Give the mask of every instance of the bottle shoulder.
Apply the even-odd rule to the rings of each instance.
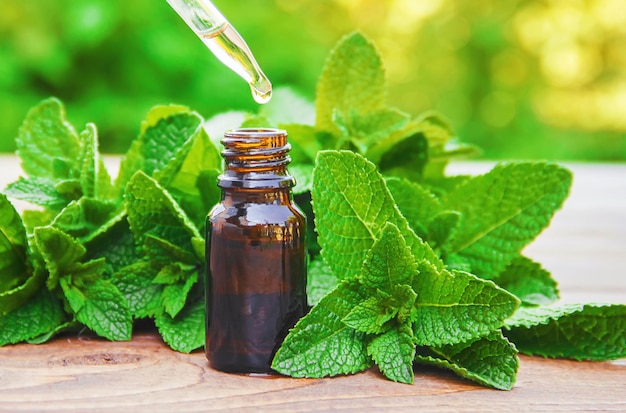
[[[291,203],[285,204],[242,203],[242,204],[231,205],[220,203],[215,206],[208,215],[207,219],[214,223],[221,221],[242,226],[304,224],[305,220],[305,216],[296,204]]]

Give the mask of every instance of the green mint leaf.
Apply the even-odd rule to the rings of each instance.
[[[197,195],[197,179],[201,172],[209,170],[222,170],[222,159],[220,153],[211,141],[203,128],[199,127],[177,151],[174,158],[162,169],[155,173],[154,177],[161,184],[169,189],[175,189],[185,194],[193,195]]]
[[[184,274],[185,278],[183,281],[175,284],[166,285],[162,294],[162,303],[165,313],[172,317],[176,317],[186,304],[188,296],[192,288],[198,281],[198,270],[193,269]]]
[[[228,111],[219,113],[208,119],[204,123],[203,127],[207,132],[211,140],[216,147],[217,148],[221,148],[221,139],[223,138],[225,131],[232,129],[234,125],[241,125],[244,121],[247,115],[247,113],[243,111]]]
[[[56,212],[46,208],[47,209],[33,210],[29,210],[27,209],[22,211],[22,219],[26,228],[28,233],[32,234],[35,228],[49,225],[54,219],[56,215]]]
[[[178,167],[187,153],[181,151],[187,141],[198,131],[202,123],[202,118],[193,112],[179,111],[180,107],[169,108],[155,107],[148,115],[148,120],[144,124],[140,136],[135,139],[120,165],[120,170],[116,182],[116,188],[121,192],[134,174],[140,170],[150,176],[167,168],[169,163],[173,161]],[[168,169],[176,171],[178,168],[171,167]],[[187,151],[190,145],[186,147]]]
[[[441,212],[441,205],[438,199],[427,189],[418,183],[399,178],[387,178],[386,184],[397,206],[402,214],[406,219],[409,225],[420,238],[424,239],[428,239],[428,226],[435,216]]]
[[[105,270],[105,274],[109,276],[117,272],[122,268],[139,260],[142,256],[137,250],[134,238],[127,221],[125,211],[121,211],[101,226],[97,232],[91,234],[90,238],[83,243],[88,252],[87,259],[100,258],[104,258],[106,263]]]
[[[54,210],[60,210],[71,200],[60,193],[55,187],[55,182],[47,177],[34,177],[26,178],[20,177],[18,180],[8,185],[3,192],[8,196],[40,206]]]
[[[296,181],[296,185],[292,191],[294,195],[301,194],[310,191],[313,185],[313,181],[312,176],[314,166],[311,164],[296,164],[289,167],[289,173],[294,177]]]
[[[167,314],[161,314],[155,318],[155,322],[160,333],[164,341],[173,349],[180,352],[188,353],[205,345],[205,308],[204,301],[201,300],[191,305],[186,306],[174,319]]]
[[[336,111],[334,120],[341,133],[340,139],[350,141],[358,149],[360,153],[365,154],[371,145],[385,140],[395,132],[402,129],[410,119],[408,115],[394,108],[382,108],[363,114],[358,112],[353,109],[345,112]]]
[[[428,144],[428,160],[422,171],[422,178],[428,181],[439,180],[445,177],[445,169],[448,163],[452,158],[459,157],[467,157],[476,155],[480,152],[474,147],[456,142],[456,135],[449,121],[445,117],[438,113],[433,111],[427,111],[414,120],[421,134],[425,137]]]
[[[82,190],[80,181],[77,179],[65,179],[56,182],[54,186],[55,190],[63,197],[69,201],[81,199],[82,195]]]
[[[0,292],[0,315],[8,313],[25,303],[42,288],[45,283],[45,271],[35,270],[33,274],[22,284],[10,289]]]
[[[472,341],[432,348],[418,348],[415,359],[417,363],[431,365],[451,370],[458,375],[483,385],[502,390],[511,390],[515,384],[519,361],[517,349],[504,337],[500,331],[494,331],[488,335]]]
[[[22,160],[22,168],[30,176],[51,179],[62,179],[71,178],[75,172],[73,166],[80,154],[80,141],[76,132],[66,119],[64,107],[58,99],[52,98],[43,101],[29,111],[26,118],[20,128],[16,141],[19,156]]]
[[[367,347],[367,351],[381,371],[388,379],[398,382],[409,384],[413,383],[414,378],[413,367],[413,362],[415,354],[415,346],[410,326],[406,325],[401,325],[400,327],[392,329],[380,335],[374,337],[369,343]]]
[[[162,306],[161,302],[164,286],[152,282],[159,270],[149,261],[145,260],[141,260],[124,267],[111,276],[111,281],[123,295],[128,306],[129,310],[133,317],[138,318],[153,317],[162,312]]]
[[[43,344],[47,342],[55,336],[60,333],[68,330],[82,328],[81,324],[74,321],[66,321],[49,331],[45,333],[32,338],[25,340],[29,344]]]
[[[319,138],[319,133],[313,126],[300,124],[301,123],[291,123],[287,124],[283,123],[279,126],[288,132],[291,148],[289,155],[292,160],[292,164],[289,168],[302,164],[313,164],[318,152],[323,149],[332,149],[330,148],[324,148]]]
[[[437,346],[465,342],[487,334],[503,325],[503,321],[514,313],[519,305],[519,300],[507,291],[500,288],[491,281],[483,280],[471,274],[459,271],[437,270],[430,264],[423,262],[419,265],[419,275],[414,277],[413,288],[417,295],[415,302],[415,310],[412,315],[415,339],[418,345]]]
[[[377,334],[389,330],[389,326],[385,324],[390,320],[394,318],[398,310],[392,306],[387,305],[386,301],[374,296],[366,299],[355,306],[351,310],[342,320],[345,325],[358,331],[369,334]]]
[[[373,289],[380,289],[386,292],[391,293],[394,287],[399,284],[406,284],[411,285],[414,277],[417,273],[417,265],[413,256],[407,246],[405,240],[397,226],[391,223],[387,223],[383,228],[378,239],[374,242],[363,263],[363,267],[362,272],[359,277],[364,286]]]
[[[428,143],[425,137],[422,133],[417,133],[409,134],[403,130],[391,134],[388,138],[379,141],[366,152],[368,159],[372,156],[372,161],[378,165],[380,171],[387,176],[393,176],[402,177],[413,180],[421,179],[422,173],[428,159]]]
[[[58,281],[71,308],[75,315],[76,319],[100,336],[111,340],[124,341],[131,339],[132,327],[132,318],[124,297],[116,287],[109,281],[101,279],[85,283],[74,283],[67,277],[63,277]]]
[[[168,105],[157,105],[152,107],[147,114],[145,119],[141,123],[141,134],[144,134],[148,129],[156,126],[161,120],[177,114],[186,113],[190,112],[190,109],[186,106],[174,104],[170,104]]]
[[[442,211],[442,212],[434,216],[428,225],[427,230],[428,235],[426,239],[429,244],[434,248],[443,249],[449,240],[454,236],[461,218],[461,214],[455,211]]]
[[[164,263],[171,263],[173,262],[185,264],[192,267],[198,263],[198,258],[193,254],[187,250],[185,250],[163,239],[150,235],[145,237],[144,246],[144,253],[155,262]]]
[[[307,270],[307,294],[308,304],[312,306],[316,305],[323,297],[337,286],[338,282],[337,278],[322,258],[319,256],[309,262]]]
[[[47,285],[50,290],[56,288],[61,275],[71,272],[75,269],[78,262],[84,257],[86,250],[78,241],[56,228],[52,227],[40,227],[35,229],[34,235],[35,243],[44,261],[49,274]]]
[[[518,348],[522,353],[547,357],[602,361],[626,357],[626,305],[588,305],[567,304],[557,306],[543,307],[522,307],[507,321],[505,334]]]
[[[196,132],[179,151],[177,158],[171,161],[165,169],[155,175],[155,179],[170,192],[197,227],[200,228],[204,227],[207,212],[219,201],[221,194],[216,184],[218,175],[222,169],[221,157],[217,149],[210,140],[203,128],[199,128]]]
[[[30,276],[32,270],[27,258],[28,252],[28,244],[26,230],[18,212],[4,195],[0,194],[0,294],[19,286]]]
[[[81,132],[80,136],[82,151],[81,155],[80,176],[80,183],[83,196],[90,198],[101,200],[114,200],[115,195],[110,176],[99,153],[97,130],[94,124],[88,123],[84,131]]]
[[[86,129],[80,134],[80,139],[82,142],[82,153],[79,159],[81,159],[82,163],[80,171],[80,182],[83,196],[94,198],[96,197],[96,183],[97,171],[99,166],[98,161],[98,148],[97,133],[95,125],[90,123],[86,125]]]
[[[159,185],[156,181],[140,171],[133,176],[128,185],[126,192],[126,205],[128,213],[128,221],[136,241],[141,244],[149,234],[163,239],[186,250],[191,252],[195,251],[192,241],[193,238],[202,239],[201,235],[182,209],[165,189]]]
[[[541,267],[542,266],[526,257],[520,256],[512,261],[506,268],[496,279],[497,284],[515,295],[519,298],[524,305],[547,305],[556,302],[559,298],[559,293],[556,281],[551,277],[550,273]]]
[[[273,90],[272,94],[272,98],[268,103],[261,106],[259,113],[266,118],[273,124],[298,124],[304,126],[313,125],[315,121],[315,105],[308,100],[289,87],[278,87]]]
[[[53,330],[64,322],[66,317],[62,304],[54,294],[44,288],[38,290],[37,294],[17,308],[6,314],[0,314],[0,346],[17,343],[31,339]]]
[[[349,151],[322,151],[318,155],[314,172],[314,182],[312,193],[318,239],[325,260],[339,279],[354,277],[360,273],[363,261],[382,229],[388,222],[397,226],[416,260],[427,260],[442,269],[443,264],[428,245],[421,241],[409,227],[405,219],[400,213],[380,174],[376,170],[375,165],[359,155]]]
[[[370,366],[370,360],[366,350],[364,334],[346,326],[342,320],[354,306],[366,298],[366,294],[360,283],[355,280],[345,280],[327,295],[304,317],[300,320],[287,336],[273,359],[272,368],[281,373],[295,377],[322,377],[359,372]]]
[[[539,162],[499,164],[486,174],[471,178],[442,199],[443,209],[459,211],[463,215],[453,241],[449,247],[451,253],[458,253],[472,266],[472,272],[484,278],[493,279],[520,253],[521,249],[536,237],[549,223],[555,211],[560,208],[568,194],[572,178],[571,172],[556,165]]]
[[[70,202],[52,221],[51,226],[59,229],[67,234],[80,240],[81,242],[86,243],[93,237],[101,234],[101,230],[116,210],[116,205],[108,201],[96,200],[98,199],[82,197],[77,201]]]
[[[374,45],[359,33],[352,33],[339,41],[328,57],[319,82],[317,86],[316,107],[316,129],[332,132],[336,136],[340,135],[339,131],[335,125],[334,120],[336,113],[345,115],[351,111],[361,114],[367,114],[383,107],[386,97],[386,83],[384,69],[380,56]]]

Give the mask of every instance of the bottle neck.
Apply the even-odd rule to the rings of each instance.
[[[272,190],[284,188],[289,189],[295,185],[295,179],[287,172],[287,165],[291,160],[288,154],[290,146],[287,142],[287,134],[285,130],[275,129],[242,128],[226,132],[222,141],[224,148],[222,155],[227,163],[224,173],[219,177],[218,184],[222,189],[239,189],[259,190],[263,189]]]
[[[289,188],[280,188],[276,189],[268,188],[251,189],[245,188],[222,188],[222,203],[227,206],[234,206],[244,204],[257,204],[280,205],[288,205],[292,203],[292,199],[293,197]]]

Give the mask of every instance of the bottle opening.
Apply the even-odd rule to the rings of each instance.
[[[290,187],[296,184],[293,177],[287,173],[286,166],[291,160],[288,154],[291,148],[287,140],[288,136],[286,130],[271,128],[240,128],[226,132],[221,142],[225,146],[222,155],[226,162],[226,170],[219,180],[219,186],[224,187],[259,188],[273,188]]]

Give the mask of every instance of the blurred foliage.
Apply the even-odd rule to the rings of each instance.
[[[357,28],[371,38],[382,51],[390,84],[389,102],[414,115],[433,108],[448,116],[462,140],[482,147],[486,158],[531,158],[597,160],[626,160],[626,27],[626,8],[621,0],[361,0],[243,0],[236,2],[214,1],[246,40],[263,69],[276,87],[290,85],[310,100],[327,53],[341,36]],[[139,131],[138,123],[153,104],[182,103],[208,117],[231,109],[258,111],[245,83],[215,59],[164,0],[3,0],[0,24],[0,151],[14,151],[13,138],[28,109],[46,97],[56,96],[66,102],[69,120],[78,125],[93,121],[99,126],[103,152],[123,152]]]

